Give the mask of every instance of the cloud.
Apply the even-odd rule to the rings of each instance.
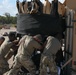
[[[2,15],[7,12],[11,14],[9,15],[15,16],[17,12],[17,10],[15,4],[12,4],[12,1],[10,4],[10,0],[2,0],[0,4],[0,15]]]
[[[62,3],[64,3],[65,0],[58,0]]]

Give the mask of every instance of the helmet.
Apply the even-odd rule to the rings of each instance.
[[[12,36],[10,37],[15,36],[16,38],[16,32],[10,32],[9,31],[8,36]]]
[[[16,34],[16,32],[9,32],[8,37],[10,41],[15,41],[13,40],[17,39]]]

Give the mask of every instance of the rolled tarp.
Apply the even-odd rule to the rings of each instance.
[[[54,35],[59,32],[60,33],[64,32],[66,27],[64,19],[62,17],[58,17],[58,18],[54,16],[45,14],[20,14],[18,15],[17,16],[17,32],[20,34],[30,34],[35,35],[36,34],[49,35]]]

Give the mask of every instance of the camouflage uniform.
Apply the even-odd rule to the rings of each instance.
[[[47,65],[49,67],[51,74],[52,75],[57,75],[57,69],[56,64],[54,60],[55,60],[55,55],[57,51],[61,48],[61,44],[60,44],[59,40],[58,40],[55,38],[51,36],[50,36],[47,38],[47,42],[41,57],[40,70],[40,75],[47,75]]]
[[[20,42],[20,46],[19,46],[17,54],[15,58],[13,67],[12,68],[8,73],[8,75],[17,75],[18,70],[22,67],[20,66],[24,66],[31,74],[31,75],[35,75],[35,69],[36,69],[34,64],[32,60],[31,61],[31,56],[34,51],[35,48],[38,49],[42,48],[41,47],[41,45],[36,41],[32,38],[32,36],[25,35],[21,40]]]
[[[4,75],[2,74],[9,70],[9,66],[7,61],[5,57],[8,52],[9,52],[10,48],[13,44],[13,43],[8,40],[5,40],[1,46],[0,49],[0,75]]]

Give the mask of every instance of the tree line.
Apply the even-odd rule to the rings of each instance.
[[[17,17],[16,16],[12,16],[8,13],[5,13],[4,16],[0,16],[0,24],[16,24],[17,22]]]

